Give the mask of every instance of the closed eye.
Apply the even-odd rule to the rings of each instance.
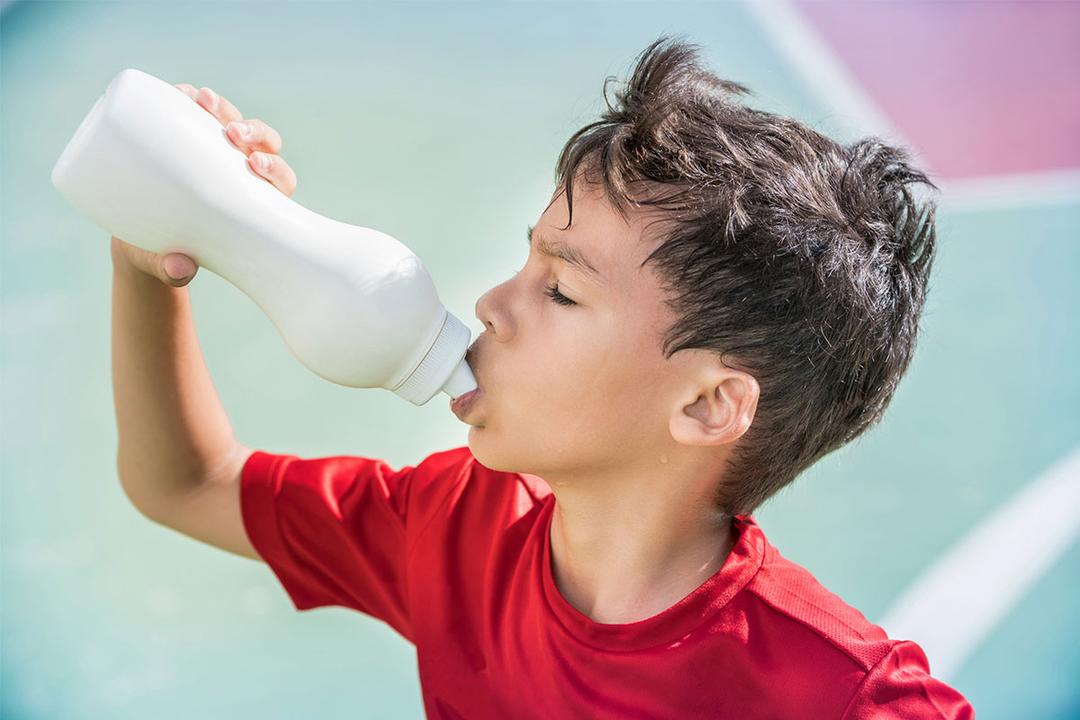
[[[556,285],[546,287],[546,294],[556,303],[562,305],[576,305],[576,303],[559,292],[557,284]]]

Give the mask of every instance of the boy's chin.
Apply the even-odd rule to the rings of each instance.
[[[502,447],[495,436],[490,434],[490,430],[482,424],[475,426],[470,426],[468,434],[468,446],[475,459],[482,465],[490,470],[504,472],[517,472],[522,464],[521,459],[511,448]]]

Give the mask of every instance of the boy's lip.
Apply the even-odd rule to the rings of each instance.
[[[458,418],[464,422],[464,417],[475,403],[481,392],[480,380],[477,361],[478,347],[481,338],[478,337],[467,350],[464,359],[472,371],[477,383],[477,388],[471,391],[451,400],[450,405],[451,410]]]
[[[450,408],[457,417],[464,422],[464,418],[475,403],[481,392],[480,388],[477,388],[454,399],[450,403]]]

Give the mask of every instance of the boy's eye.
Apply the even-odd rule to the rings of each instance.
[[[556,303],[562,305],[576,305],[576,303],[563,295],[558,290],[558,284],[546,287],[546,294]]]

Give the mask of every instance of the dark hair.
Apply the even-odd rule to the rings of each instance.
[[[751,92],[743,85],[716,77],[698,64],[697,46],[661,37],[645,50],[613,106],[604,81],[605,113],[570,137],[557,162],[556,183],[566,194],[572,223],[572,188],[580,169],[587,184],[596,185],[595,170],[613,207],[625,217],[629,206],[657,212],[665,228],[661,243],[641,265],[651,262],[677,319],[662,341],[665,357],[690,348],[716,351],[725,365],[749,372],[759,383],[760,395],[753,423],[735,445],[716,495],[717,508],[728,515],[748,514],[827,453],[847,443],[880,420],[912,356],[935,248],[934,201],[917,202],[909,185],[917,182],[938,190],[925,174],[911,166],[908,152],[871,136],[845,146],[789,118],[750,108],[731,99]]]

